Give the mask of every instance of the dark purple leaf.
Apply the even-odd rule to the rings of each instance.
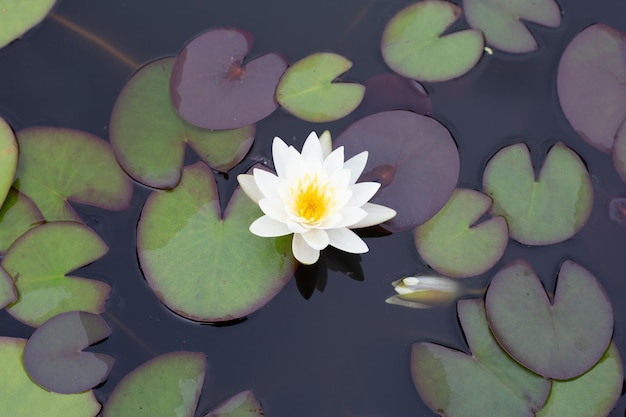
[[[409,110],[419,114],[428,115],[432,115],[432,104],[427,92],[419,82],[395,74],[388,73],[376,75],[368,79],[365,83],[366,90],[364,98],[359,109],[366,114],[373,114],[379,112],[391,110]]]

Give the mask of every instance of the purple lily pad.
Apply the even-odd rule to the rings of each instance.
[[[380,189],[371,202],[388,206],[397,211],[397,216],[382,226],[393,232],[411,229],[427,221],[445,205],[455,188],[458,179],[460,164],[457,147],[449,131],[435,119],[407,111],[398,110],[379,113],[368,116],[354,123],[339,136],[335,143],[336,147],[345,146],[346,159],[365,150],[369,151],[368,161],[359,181],[375,181],[381,183]]]
[[[621,197],[619,198],[614,198],[610,200],[609,205],[609,216],[611,220],[623,226],[626,226],[626,198]]]
[[[175,62],[170,82],[170,93],[173,104],[183,119],[196,126],[209,129],[231,129],[251,125],[271,114],[278,107],[274,95],[278,83],[287,66],[285,59],[277,54],[267,54],[243,64],[244,59],[252,46],[253,38],[251,34],[237,29],[222,28],[208,31],[194,38],[181,52]]]
[[[387,73],[384,74],[378,74],[368,79],[365,83],[365,95],[359,109],[366,114],[373,114],[379,112],[391,110],[407,110],[424,115],[432,115],[432,103],[427,91],[419,82],[395,74]]]
[[[38,384],[47,390],[63,394],[69,394],[87,391],[107,379],[115,359],[105,354],[81,351],[86,347],[107,338],[111,334],[111,329],[99,315],[81,311],[72,311],[57,315],[48,320],[33,333],[25,346],[23,359],[25,368],[31,378]]]

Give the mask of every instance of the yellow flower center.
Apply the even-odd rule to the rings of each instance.
[[[310,224],[318,222],[327,216],[331,209],[332,193],[333,189],[326,184],[321,184],[318,180],[317,175],[311,179],[307,174],[305,177],[298,181],[298,186],[292,191],[294,196],[294,203],[295,213],[306,222]]]

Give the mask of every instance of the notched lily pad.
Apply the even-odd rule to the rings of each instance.
[[[221,404],[214,410],[203,417],[262,417],[265,415],[261,406],[251,391],[243,391],[230,398]]]
[[[0,0],[0,48],[5,46],[14,40],[21,37],[22,35],[42,21],[47,15],[55,4],[56,0],[31,0],[27,2],[23,0]]]
[[[18,149],[14,134],[10,126],[0,117],[0,207],[5,199],[13,181],[18,161]],[[2,21],[0,18],[0,25]],[[0,17],[2,14],[0,11]]]
[[[557,143],[549,151],[536,181],[528,147],[523,142],[502,148],[488,161],[483,178],[483,190],[494,201],[490,212],[494,216],[502,216],[506,218],[510,236],[517,241],[529,245],[543,245],[561,242],[571,237],[580,230],[587,220],[591,212],[593,200],[593,191],[589,174],[583,162],[575,152],[562,143]]]
[[[561,12],[557,3],[553,0],[463,0],[464,13],[470,26],[483,32],[488,43],[496,48],[506,52],[517,53],[529,52],[537,49],[538,45],[532,35],[521,20],[536,23],[550,27],[559,27],[561,19]]]
[[[304,58],[290,66],[283,75],[277,87],[276,98],[279,104],[292,114],[301,119],[312,122],[327,122],[337,120],[351,113],[362,101],[365,91],[365,87],[355,83],[344,83],[332,82],[335,78],[349,70],[353,63],[341,55],[330,53],[315,53]]]
[[[157,296],[165,305],[178,314],[193,320],[208,322],[227,321],[242,317],[264,305],[279,292],[292,275],[297,264],[291,252],[291,237],[263,238],[252,234],[249,230],[250,224],[263,213],[238,187],[221,217],[214,176],[205,164],[199,163],[184,169],[180,184],[173,191],[155,191],[147,200],[139,220],[137,241],[139,260],[147,281]]]
[[[6,307],[7,305],[16,301],[18,297],[17,291],[14,284],[13,279],[0,267],[0,309]]]
[[[180,53],[173,68],[170,86],[170,93],[173,104],[183,119],[196,126],[209,129],[231,129],[251,125],[271,114],[277,107],[274,97],[277,84],[287,66],[285,59],[277,54],[267,54],[244,63],[243,62],[251,48],[253,40],[252,35],[241,30],[221,28],[208,31],[194,38]]]
[[[65,274],[100,258],[109,250],[97,234],[84,225],[72,222],[52,222],[35,227],[19,238],[9,249],[2,260],[1,266],[14,280],[19,296],[19,300],[8,307],[8,312],[17,319],[35,328],[57,314],[69,311],[85,311],[98,314],[104,311],[104,305],[110,291],[109,285],[103,282],[74,276],[66,276]]]
[[[344,146],[347,159],[363,151],[369,151],[367,164],[359,181],[374,181],[382,183],[380,189],[370,202],[390,207],[397,211],[396,217],[382,225],[392,231],[408,230],[428,220],[448,201],[457,183],[460,167],[458,150],[454,141],[448,130],[434,119],[407,111],[389,111],[368,116],[354,123],[339,136],[334,143],[335,147]]]
[[[13,188],[11,188],[4,203],[0,209],[0,253],[4,253],[13,243],[19,237],[33,227],[44,222],[43,216],[35,204],[24,194],[19,192]]]
[[[164,354],[150,360],[126,375],[115,388],[104,406],[103,417],[193,417],[197,406],[199,396],[204,382],[206,359],[203,353],[181,351]]]
[[[602,356],[610,343],[613,330],[613,314],[609,299],[597,281],[586,269],[569,260],[563,263],[559,272],[553,302],[550,301],[539,279],[529,265],[522,259],[508,265],[496,274],[488,289],[485,302],[488,320],[494,335],[507,352],[519,362],[533,371],[546,377],[565,380],[579,376],[594,366]]]
[[[175,58],[164,58],[148,64],[140,69],[129,81],[119,95],[112,112],[110,126],[110,134],[111,144],[118,160],[126,171],[141,183],[155,188],[172,189],[179,182],[184,160],[185,143],[187,143],[214,169],[225,172],[241,161],[250,148],[254,140],[255,126],[248,126],[238,129],[219,131],[198,128],[181,119],[170,99],[169,82]]]
[[[503,217],[496,217],[485,221],[477,225],[476,223],[487,210],[491,204],[491,199],[482,193],[467,189],[456,189],[444,207],[428,221],[415,229],[414,237],[417,249],[421,257],[435,270],[450,277],[461,278],[475,276],[487,271],[502,257],[508,241],[508,231],[506,222]]]
[[[392,18],[387,25],[383,33],[381,46],[383,57],[388,66],[400,75],[422,81],[443,81],[459,77],[475,66],[482,55],[484,46],[484,40],[481,30],[465,30],[442,36],[445,31],[459,18],[462,12],[460,7],[447,1],[435,0],[425,0],[406,7]]]
[[[114,360],[111,356],[99,353],[81,351],[86,347],[102,340],[110,335],[111,329],[100,316],[86,312],[76,311],[71,311],[54,316],[41,325],[30,337],[25,347],[23,356],[24,366],[29,375],[37,384],[50,391],[65,394],[79,393],[92,388],[104,381],[110,373]]]

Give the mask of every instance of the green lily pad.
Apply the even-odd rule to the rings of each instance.
[[[474,299],[458,301],[458,316],[473,356],[437,344],[420,342],[412,345],[411,368],[414,383],[424,402],[436,413],[448,417],[481,417],[488,416],[511,417],[533,417],[535,411],[541,408],[548,396],[550,385],[549,381],[531,372],[514,361],[497,343],[489,329],[482,300]]]
[[[219,131],[198,128],[188,123],[179,116],[170,99],[169,83],[175,59],[170,57],[154,61],[141,68],[129,81],[119,95],[112,112],[110,124],[110,140],[117,159],[125,170],[140,183],[156,188],[171,189],[179,182],[184,160],[185,143],[189,144],[211,167],[219,171],[226,172],[240,161],[248,152],[254,140],[255,130],[254,125],[235,129]]]
[[[352,62],[340,55],[332,53],[315,53],[304,58],[290,66],[283,75],[276,89],[276,98],[279,104],[295,116],[301,119],[312,122],[327,122],[337,120],[351,113],[362,101],[365,91],[365,87],[355,83],[334,83],[334,79],[351,68]]]
[[[23,358],[24,366],[29,375],[37,384],[50,391],[66,394],[82,392],[92,388],[106,380],[114,361],[113,357],[105,354],[81,351],[86,347],[104,339],[110,335],[111,329],[100,316],[82,311],[70,311],[53,317],[41,325],[30,337],[24,350]]]
[[[91,390],[80,394],[63,395],[45,390],[31,380],[22,365],[22,354],[27,340],[16,338],[0,337],[0,363],[2,363],[2,378],[0,378],[0,400],[3,415],[14,417],[52,416],[75,417],[95,417],[100,410],[100,406]]]
[[[55,4],[55,0],[0,0],[0,47],[3,47],[21,36],[44,19]]]
[[[488,270],[502,257],[508,241],[508,231],[506,222],[503,217],[496,217],[475,225],[491,204],[491,199],[480,192],[467,189],[456,189],[447,203],[438,213],[425,223],[417,227],[414,234],[415,244],[420,255],[433,269],[445,275],[457,278],[463,278],[478,275]]]
[[[16,301],[18,297],[17,291],[14,284],[13,279],[0,267],[0,309],[6,307],[7,305]]]
[[[0,117],[0,206],[5,199],[13,181],[18,161],[18,149],[14,134],[10,126]]]
[[[203,417],[262,417],[265,415],[261,406],[251,391],[243,391],[233,396],[221,404],[214,410]]]
[[[264,305],[281,290],[293,273],[297,264],[291,253],[291,235],[275,238],[263,238],[253,235],[249,230],[250,224],[263,213],[238,187],[231,199],[222,218],[214,176],[205,164],[198,163],[184,169],[180,184],[173,191],[156,191],[148,198],[139,221],[137,241],[139,260],[147,281],[159,299],[174,312],[189,319],[208,322],[227,321],[242,317]]]
[[[65,276],[65,274],[100,258],[109,250],[97,234],[84,225],[72,222],[52,222],[35,227],[22,236],[9,248],[2,261],[1,265],[14,280],[20,299],[6,310],[17,319],[35,328],[52,317],[63,312],[77,310],[98,314],[104,311],[104,304],[110,291],[109,285],[103,282],[74,276]]]
[[[125,376],[115,389],[104,406],[103,417],[193,417],[204,381],[206,361],[204,353],[188,352],[171,352],[154,358],[140,366]]]
[[[465,30],[441,36],[459,18],[462,12],[460,7],[446,1],[436,0],[425,0],[406,7],[392,18],[387,25],[383,33],[381,46],[383,57],[388,66],[397,73],[406,77],[423,81],[443,81],[459,77],[475,66],[482,55],[484,46],[484,40],[481,30]]]
[[[490,326],[496,338],[509,354],[526,367],[543,376],[556,379],[569,379],[579,376],[591,368],[602,356],[610,343],[613,331],[613,314],[609,299],[595,278],[584,268],[569,260],[563,263],[559,272],[553,302],[550,301],[539,279],[529,265],[522,259],[508,265],[496,274],[487,291],[485,305]]]
[[[537,49],[538,45],[532,35],[521,20],[536,23],[550,27],[559,27],[561,19],[561,12],[557,3],[553,0],[463,0],[464,13],[470,26],[483,32],[487,42],[496,48],[506,52],[517,53],[529,52]]]
[[[486,165],[483,180],[483,191],[493,199],[491,215],[506,217],[509,229],[509,234],[513,239],[528,245],[544,245],[564,241],[580,230],[587,220],[591,212],[593,200],[593,191],[589,174],[584,164],[576,153],[562,143],[557,143],[549,151],[537,180],[532,165],[528,148],[523,142],[502,148]]]
[[[19,160],[14,187],[32,199],[48,221],[61,220],[81,221],[66,200],[69,200],[110,210],[122,210],[128,207],[132,193],[132,185],[130,180],[120,168],[108,143],[101,139],[88,133],[64,128],[45,127],[23,129],[16,134],[20,151]]]
[[[605,417],[610,413],[621,394],[623,382],[623,370],[622,363],[616,345],[612,343],[598,363],[590,370],[577,378],[566,381],[553,380],[550,395],[543,408],[537,413],[535,417]]]
[[[6,252],[16,239],[33,227],[42,223],[44,220],[43,216],[35,204],[24,194],[19,192],[11,187],[4,203],[0,209],[0,253]]]

